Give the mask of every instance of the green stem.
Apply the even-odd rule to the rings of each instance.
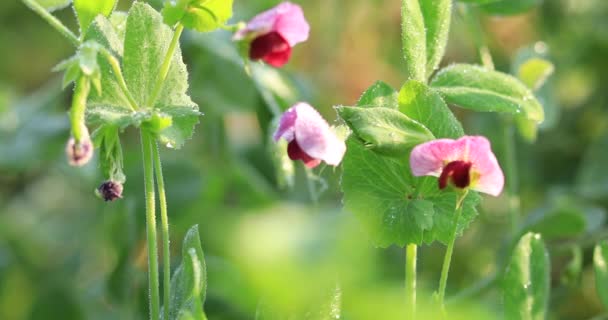
[[[73,33],[59,20],[51,14],[43,7],[34,0],[22,0],[25,5],[40,16],[45,20],[76,47],[80,46],[80,41],[77,36]]]
[[[441,274],[438,297],[441,308],[445,319],[445,306],[444,301],[445,297],[445,293],[450,265],[457,233],[458,227],[458,222],[460,218],[462,211],[462,204],[467,194],[467,190],[460,195],[457,201],[455,209],[455,213],[453,221],[453,228],[451,236],[444,258]]]
[[[137,104],[129,91],[125,80],[122,73],[120,63],[106,48],[102,48],[100,51],[106,59],[112,68],[115,76],[118,81],[120,87],[123,92],[128,100],[129,106],[133,111],[137,110],[138,108]]]
[[[405,279],[405,283],[407,303],[407,319],[415,319],[416,307],[416,275],[417,253],[417,244],[408,244],[406,247]]]
[[[80,142],[83,139],[88,139],[89,135],[85,123],[85,116],[86,102],[90,89],[90,82],[86,77],[82,76],[76,80],[70,113],[70,118],[72,134],[76,142]]]
[[[471,34],[479,55],[480,60],[483,66],[490,70],[494,70],[494,65],[490,51],[485,41],[485,37],[482,26],[479,20],[480,20],[479,16],[478,9],[466,4],[461,4],[459,7],[459,12],[463,18]]]
[[[516,163],[515,129],[512,123],[505,121],[503,134],[504,154],[504,158],[506,182],[506,189],[507,193],[509,217],[510,217],[511,231],[512,236],[515,236],[519,224],[520,200],[518,194],[518,179]]]
[[[159,291],[159,281],[158,258],[157,237],[155,207],[154,172],[154,163],[152,155],[152,140],[147,132],[142,131],[141,136],[144,170],[145,191],[146,199],[146,221],[147,233],[148,255],[149,294],[150,320],[160,320]]]
[[[170,249],[169,226],[167,206],[166,196],[161,161],[157,144],[153,142],[152,145],[152,149],[155,166],[155,173],[159,198],[161,223],[163,250],[163,297],[164,315],[163,319],[169,319],[170,301],[170,279],[171,275],[170,260]]]
[[[159,95],[163,84],[167,76],[173,57],[176,48],[180,37],[184,27],[181,23],[178,23],[174,32],[173,37],[170,44],[161,67],[157,80],[153,89],[152,93],[147,102],[147,107],[152,107]]]

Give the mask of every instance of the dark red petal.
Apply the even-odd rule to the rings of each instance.
[[[280,67],[287,63],[291,54],[291,48],[286,40],[277,32],[270,32],[254,39],[251,44],[250,47],[249,55],[252,60],[257,60],[262,59],[267,63],[275,67]]]
[[[467,188],[470,184],[470,170],[472,165],[470,162],[460,161],[454,161],[449,163],[444,167],[442,172],[438,180],[440,189],[444,189],[447,185],[450,179],[454,185],[459,188]]]
[[[320,164],[320,160],[312,158],[302,150],[294,138],[288,145],[288,155],[291,160],[302,160],[307,167],[313,168]]]

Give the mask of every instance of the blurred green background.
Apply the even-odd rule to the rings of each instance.
[[[180,260],[180,241],[190,225],[199,224],[208,270],[208,289],[205,309],[209,319],[287,319],[282,315],[307,314],[289,319],[312,318],[320,312],[335,320],[332,309],[337,302],[344,306],[343,319],[398,319],[401,315],[404,249],[371,247],[351,214],[341,211],[339,180],[340,169],[325,168],[311,181],[298,163],[292,188],[281,188],[269,149],[269,126],[274,110],[284,109],[297,101],[309,101],[332,121],[336,118],[332,105],[353,105],[365,88],[380,78],[398,89],[406,79],[401,63],[400,0],[309,0],[300,2],[312,27],[310,40],[296,47],[289,65],[279,70],[255,66],[253,79],[246,75],[227,30],[205,35],[186,31],[181,43],[190,74],[190,93],[204,114],[194,137],[181,151],[162,149],[169,205],[173,259],[176,266]],[[130,128],[123,136],[127,180],[123,200],[105,204],[92,192],[103,180],[96,161],[79,170],[67,166],[63,148],[69,134],[67,114],[71,90],[61,91],[61,76],[49,70],[74,52],[70,44],[19,1],[0,1],[0,319],[146,319],[147,290],[142,167],[138,134]],[[547,0],[527,13],[508,17],[481,16],[481,26],[498,70],[508,72],[519,57],[530,53],[547,57],[557,67],[554,75],[539,93],[549,116],[535,144],[517,141],[523,230],[542,232],[550,250],[552,265],[552,290],[549,319],[587,319],[605,312],[594,292],[591,246],[608,235],[605,213],[608,202],[608,94],[608,3],[604,0]],[[505,197],[484,199],[477,220],[457,243],[448,289],[451,308],[473,310],[463,318],[491,319],[490,314],[501,314],[500,273],[508,256],[509,228]],[[443,63],[458,62],[478,63],[477,50],[459,4],[455,7],[448,50]],[[477,114],[453,108],[468,134],[486,134],[501,159],[501,123],[496,114]],[[445,246],[422,246],[419,260],[420,296],[423,301],[436,288]],[[245,20],[279,2],[270,0],[235,0],[233,21]],[[70,8],[54,13],[71,28],[77,23]],[[131,1],[122,0],[117,9],[128,10]],[[160,1],[150,1],[159,9]]]

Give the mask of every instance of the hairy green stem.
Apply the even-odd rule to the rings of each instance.
[[[408,244],[406,247],[405,277],[405,282],[407,305],[407,319],[415,319],[416,309],[416,275],[417,253],[417,244]]]
[[[121,67],[119,61],[115,58],[113,54],[109,52],[110,51],[103,47],[100,51],[104,57],[108,62],[112,68],[115,76],[118,81],[120,87],[127,99],[130,107],[134,112],[138,107],[128,88],[125,80],[122,73]]]
[[[161,226],[163,250],[163,297],[164,315],[163,319],[169,319],[170,301],[170,279],[171,275],[170,260],[170,248],[169,225],[166,196],[161,160],[157,143],[153,142],[152,145],[152,149],[155,166],[155,174],[158,192],[160,208]]]
[[[22,0],[25,5],[40,16],[45,20],[62,35],[68,40],[76,47],[80,46],[80,41],[76,35],[72,32],[59,20],[50,13],[43,7],[34,0]]]
[[[455,209],[455,213],[453,221],[453,228],[450,239],[445,255],[441,273],[438,296],[439,302],[445,319],[445,306],[444,301],[445,297],[445,293],[450,265],[457,233],[458,227],[458,222],[462,213],[462,204],[467,194],[467,190],[461,194],[457,200]]]
[[[150,320],[160,320],[159,283],[158,256],[156,223],[155,208],[154,172],[153,151],[152,150],[153,142],[148,132],[142,131],[141,136],[142,149],[144,169],[145,193],[146,203],[146,221],[147,233],[148,255],[149,300],[150,314]]]
[[[85,116],[86,102],[90,89],[90,81],[85,77],[81,76],[76,80],[70,113],[70,118],[72,134],[76,142],[80,142],[83,138],[88,139],[89,135],[85,125]]]
[[[173,37],[170,44],[161,67],[159,74],[151,95],[149,97],[147,104],[148,107],[152,107],[159,95],[163,84],[167,76],[173,57],[176,48],[179,41],[180,36],[183,31],[184,27],[181,23],[178,23],[174,32]]]

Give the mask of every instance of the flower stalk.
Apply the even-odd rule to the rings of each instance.
[[[405,279],[407,315],[407,319],[415,319],[416,309],[416,276],[417,254],[417,244],[408,244],[406,248]]]
[[[463,202],[469,190],[465,189],[460,195],[456,203],[455,212],[453,222],[453,228],[450,240],[447,247],[442,268],[441,274],[438,294],[438,298],[444,318],[446,314],[445,309],[445,293],[451,261],[452,256],[458,228],[458,222],[462,213]]]
[[[146,224],[148,252],[148,267],[149,289],[149,298],[150,320],[160,320],[159,280],[158,257],[156,222],[155,209],[154,170],[154,164],[152,147],[153,142],[148,132],[142,131],[141,137],[144,171],[145,194],[146,202]]]

